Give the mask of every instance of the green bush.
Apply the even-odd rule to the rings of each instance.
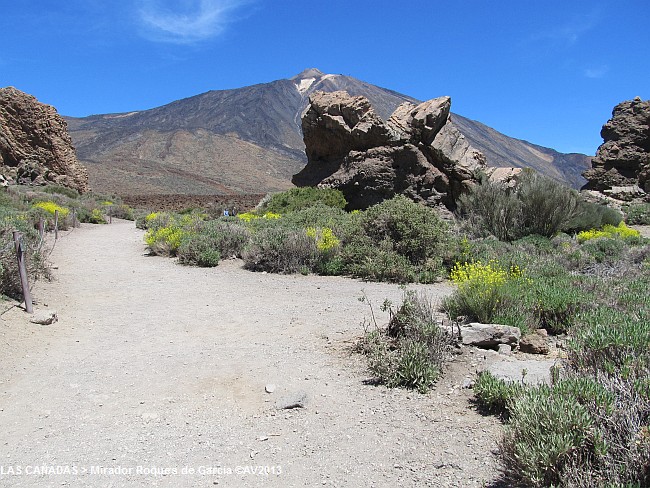
[[[49,277],[49,267],[45,258],[38,233],[35,229],[36,222],[33,215],[27,212],[15,210],[8,206],[0,208],[0,294],[16,299],[22,298],[22,289],[20,281],[13,237],[13,231],[21,231],[25,254],[25,259],[28,276],[30,283],[42,277]]]
[[[501,455],[510,478],[521,482],[526,486],[552,486],[560,483],[564,467],[571,462],[571,458],[582,453],[592,453],[597,449],[604,449],[593,429],[593,420],[587,409],[571,396],[553,390],[545,385],[525,389],[508,407],[510,415],[510,421],[500,447]]]
[[[135,220],[134,213],[133,209],[127,205],[123,204],[113,205],[108,207],[107,211],[111,216],[115,218],[127,220],[131,220],[131,221]]]
[[[80,194],[76,189],[71,188],[58,185],[46,185],[42,190],[43,192],[51,194],[56,194],[63,195],[69,198],[74,199],[79,198]]]
[[[501,241],[512,241],[533,234],[550,237],[562,231],[575,232],[581,230],[600,226],[606,223],[618,223],[621,219],[620,214],[610,209],[582,200],[577,192],[541,175],[528,171],[523,174],[515,188],[510,188],[499,182],[484,181],[459,199],[458,213],[464,219],[466,227],[475,235],[481,237],[494,236]]]
[[[383,383],[390,387],[403,387],[417,390],[423,393],[429,389],[441,374],[452,343],[452,336],[442,329],[437,322],[431,301],[426,295],[412,291],[406,291],[401,305],[394,311],[389,301],[384,303],[383,310],[389,310],[391,317],[388,327],[380,328],[374,322],[374,330],[367,331],[358,348],[367,355],[370,370]]]
[[[642,204],[634,204],[627,206],[624,210],[626,215],[625,220],[628,224],[635,225],[650,225],[650,203],[646,203]]]
[[[583,243],[581,247],[582,251],[593,257],[597,263],[611,262],[618,261],[622,258],[626,249],[626,244],[622,239],[614,238],[603,237],[599,238],[591,239]]]
[[[572,234],[589,229],[599,228],[605,225],[610,225],[617,226],[622,221],[623,217],[621,213],[617,210],[607,206],[586,201],[580,200],[576,214],[567,224],[563,230],[568,233]]]
[[[295,188],[279,193],[272,194],[268,200],[263,201],[259,209],[262,213],[265,211],[282,214],[299,211],[311,207],[321,205],[334,208],[344,209],[347,204],[342,192],[338,190],[326,188],[306,187]]]
[[[511,241],[521,237],[520,227],[521,219],[521,205],[515,194],[514,190],[500,183],[485,181],[483,183],[475,187],[468,193],[461,195],[458,202],[458,214],[463,220],[470,233],[479,237],[493,236],[502,241]]]
[[[340,257],[344,273],[370,281],[383,281],[397,283],[407,283],[416,281],[417,277],[416,267],[404,256],[394,251],[392,241],[386,240],[376,243],[366,236],[361,236],[350,242],[342,249]]]
[[[456,263],[450,275],[451,280],[457,287],[453,293],[442,301],[442,309],[453,319],[463,316],[472,320],[477,320],[484,323],[490,323],[497,313],[507,305],[507,299],[510,294],[506,285],[511,282],[520,281],[528,282],[520,268],[514,266],[508,269],[494,260],[485,264],[478,261],[469,263]]]
[[[262,229],[253,234],[251,245],[242,255],[245,268],[254,271],[264,271],[278,273],[285,273],[308,272],[313,269],[318,257],[318,251],[315,240],[307,236],[305,230],[293,230],[276,226]]]
[[[475,396],[480,407],[488,412],[502,415],[505,419],[509,414],[509,407],[515,399],[522,394],[524,387],[521,383],[511,382],[507,382],[497,378],[487,370],[479,374],[473,388]]]
[[[371,207],[361,214],[360,224],[365,234],[376,244],[386,241],[390,241],[395,252],[407,258],[412,265],[422,265],[430,259],[436,259],[449,252],[450,244],[450,237],[447,225],[437,214],[434,210],[416,203],[406,197],[399,195],[393,198]]]
[[[217,266],[221,258],[218,248],[219,241],[212,236],[205,234],[190,234],[183,239],[177,251],[177,255],[181,264],[193,265],[203,267],[213,267]]]
[[[650,368],[650,311],[648,307],[643,307],[634,312],[616,310],[610,307],[601,307],[581,314],[578,319],[578,325],[569,345],[570,356],[573,363],[582,370],[626,376]]]

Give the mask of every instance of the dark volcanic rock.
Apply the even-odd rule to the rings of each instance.
[[[40,103],[36,98],[11,87],[0,89],[0,174],[10,183],[32,184],[39,185],[49,182],[74,188],[81,192],[88,191],[88,177],[86,169],[77,160],[71,138],[68,134],[66,121],[59,115],[54,107]]]
[[[361,96],[353,97],[343,90],[331,93],[317,92],[310,97],[310,105],[303,115],[302,125],[308,163],[304,169],[294,176],[292,182],[298,186],[320,186],[340,189],[344,193],[351,209],[365,208],[397,194],[403,194],[414,200],[432,206],[442,204],[451,210],[454,206],[456,197],[475,181],[476,171],[486,169],[485,157],[471,146],[450,120],[450,97],[441,97],[417,105],[407,102],[400,105],[386,123],[377,115],[366,98]]]
[[[599,148],[595,157],[592,161],[592,168],[583,174],[588,181],[583,189],[596,190],[613,195],[626,195],[630,198],[650,193],[650,101],[643,101],[638,97],[633,100],[620,103],[614,108],[612,117],[603,127],[601,132],[604,142]]]

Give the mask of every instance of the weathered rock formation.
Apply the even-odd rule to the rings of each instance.
[[[586,171],[583,175],[588,181],[583,189],[590,190],[596,190],[617,198],[625,200],[641,197],[648,199],[650,192],[650,101],[643,101],[638,97],[633,100],[620,103],[614,108],[611,119],[602,127],[601,134],[604,142],[598,149],[596,156],[592,160],[592,169]]]
[[[54,107],[40,103],[36,98],[11,87],[0,89],[0,183],[9,184],[15,183],[24,184],[43,185],[49,182],[77,189],[80,193],[88,190],[88,177],[86,168],[78,162],[71,139],[67,131],[67,124]]]
[[[456,198],[476,181],[477,170],[487,170],[484,156],[470,145],[450,120],[450,97],[441,97],[417,105],[407,102],[400,105],[386,123],[377,115],[366,98],[362,96],[351,97],[345,90],[329,93],[317,92],[310,96],[310,105],[303,114],[302,125],[308,163],[291,181],[298,186],[317,186],[337,188],[343,192],[351,209],[365,208],[397,194],[402,194],[430,206],[443,205],[450,209],[454,208]]]

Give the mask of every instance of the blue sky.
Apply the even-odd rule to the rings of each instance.
[[[147,109],[213,89],[228,89],[290,77],[311,66],[324,72],[348,75],[422,99],[451,95],[453,111],[482,122],[506,134],[565,152],[594,153],[602,141],[598,132],[616,103],[637,96],[650,99],[650,2],[646,0],[548,0],[402,0],[333,0],[325,1],[293,0],[52,0],[4,2],[0,19],[0,86],[14,86],[56,107],[61,114],[76,116]]]

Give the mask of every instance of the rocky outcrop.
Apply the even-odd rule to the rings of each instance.
[[[486,169],[485,157],[472,147],[450,120],[450,97],[441,97],[417,105],[407,102],[400,105],[386,123],[377,115],[366,98],[361,96],[353,97],[343,90],[329,93],[317,92],[310,96],[310,105],[303,114],[302,125],[308,163],[291,181],[298,186],[316,186],[337,188],[344,193],[351,209],[362,209],[401,193],[416,201],[431,206],[443,205],[449,209],[454,209],[456,198],[476,181],[477,171]]]
[[[590,190],[597,190],[610,196],[625,200],[629,200],[640,197],[648,200],[650,192],[650,101],[643,101],[638,97],[633,100],[620,103],[613,109],[612,118],[602,127],[601,134],[604,141],[598,150],[596,156],[592,160],[592,169],[586,171],[583,175],[589,181],[583,189]]]
[[[52,183],[74,188],[81,192],[88,191],[88,177],[86,168],[78,162],[72,142],[67,130],[67,124],[54,107],[40,103],[36,98],[11,87],[0,89],[0,179],[6,183],[41,185]]]

